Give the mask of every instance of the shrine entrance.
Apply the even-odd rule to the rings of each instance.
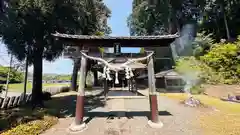
[[[142,52],[141,54],[125,54],[121,52],[121,47],[150,47],[169,46],[171,42],[173,42],[179,35],[151,36],[139,36],[121,37],[99,36],[73,35],[63,34],[57,33],[53,35],[57,41],[64,42],[69,45],[65,47],[72,49],[71,50],[70,55],[77,59],[81,59],[80,68],[79,83],[77,99],[76,104],[76,110],[75,119],[74,123],[70,126],[69,130],[73,132],[77,132],[82,130],[86,128],[86,125],[83,120],[84,114],[84,93],[86,77],[87,63],[88,60],[92,60],[95,61],[95,71],[99,71],[102,73],[103,81],[102,80],[105,98],[109,98],[108,97],[111,91],[115,90],[111,88],[126,88],[127,85],[127,91],[133,94],[137,95],[137,91],[138,91],[135,79],[139,74],[137,72],[142,69],[147,69],[148,77],[149,102],[150,104],[150,119],[148,122],[149,126],[154,128],[158,128],[162,127],[162,124],[158,117],[158,106],[156,89],[155,84],[154,61],[153,63],[154,56],[154,52],[150,50]],[[103,47],[105,48],[110,47],[114,47],[114,53],[104,53],[99,51],[99,47]]]

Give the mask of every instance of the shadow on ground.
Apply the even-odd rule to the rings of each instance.
[[[75,116],[76,94],[77,93],[68,93],[64,94],[64,93],[60,96],[55,96],[54,98],[53,96],[51,100],[45,102],[45,108],[32,110],[32,106],[24,106],[7,110],[0,110],[0,133],[11,128],[16,126],[20,124],[26,123],[30,121],[42,119],[47,115],[56,117],[60,118],[73,117]],[[103,92],[99,93],[99,94],[91,96],[86,96],[85,98],[84,107],[85,111],[85,115],[88,119],[85,121],[88,122],[95,118],[102,117],[106,118],[107,119],[113,119],[117,117],[120,118],[119,114],[125,114],[121,117],[126,117],[129,119],[131,119],[135,117],[145,117],[149,118],[151,112],[147,111],[134,111],[122,112],[118,111],[104,112],[97,112],[95,111],[91,112],[91,109],[92,110],[99,107],[103,107],[106,105],[106,101],[103,95]],[[159,115],[168,116],[170,116],[173,115],[166,111],[161,111],[160,110]]]
[[[75,115],[76,99],[76,95],[70,95],[66,96],[58,97],[53,97],[52,100],[47,102],[46,105],[47,110],[46,111],[47,114],[55,116],[60,118],[69,117],[74,117]],[[103,93],[100,93],[100,94],[92,96],[86,96],[84,102],[84,111],[87,112],[99,107],[103,107],[106,105],[106,101],[103,96]]]
[[[146,118],[150,119],[150,111],[127,111],[129,112],[121,111],[111,111],[109,112],[87,112],[85,116],[88,117],[85,121],[85,123],[89,123],[92,119],[97,118],[116,119],[115,118],[121,119],[119,118],[124,117],[125,117],[129,119],[133,119],[135,117],[148,117]],[[167,111],[159,111],[159,115],[162,116],[172,116],[172,114]]]
[[[43,117],[47,115],[50,116],[54,116],[59,118],[70,117],[68,116],[72,117],[75,116],[75,112],[76,94],[71,94],[73,95],[66,95],[54,97],[50,100],[49,101],[45,101],[45,108],[38,108],[34,110],[31,109],[33,108],[29,105],[19,107],[6,110],[0,110],[0,133],[13,127],[17,126],[17,125],[26,123],[35,120],[43,119]],[[98,107],[104,107],[105,105],[105,101],[102,93],[92,96],[86,96],[85,99],[85,111],[90,111]]]

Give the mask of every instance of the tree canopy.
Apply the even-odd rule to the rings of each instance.
[[[193,23],[198,24],[199,31],[204,31],[208,34],[212,33],[214,38],[218,40],[218,41],[222,38],[230,39],[231,38],[236,38],[240,34],[240,30],[239,21],[240,1],[232,0],[180,0],[176,1],[172,0],[133,0],[133,10],[131,14],[128,19],[128,25],[130,29],[132,35],[156,35],[163,34],[174,33],[181,29],[182,26],[187,23]]]
[[[34,54],[34,48],[42,48],[44,53],[43,52],[43,57],[48,60],[53,60],[58,57],[61,53],[62,49],[62,45],[58,44],[54,44],[51,34],[57,32],[67,33],[76,34],[74,33],[83,34],[93,34],[97,31],[111,32],[107,25],[106,20],[110,15],[110,11],[104,4],[101,0],[80,1],[76,0],[71,1],[67,0],[12,0],[8,3],[9,7],[6,12],[5,16],[2,16],[1,27],[1,33],[4,42],[7,46],[8,50],[16,56],[19,60],[23,60],[26,56],[27,51],[27,47],[29,44],[30,48],[29,54],[31,58]]]
[[[33,99],[41,101],[39,94],[41,94],[42,88],[42,59],[50,60],[54,60],[59,57],[62,53],[63,47],[63,43],[59,42],[55,42],[51,34],[56,32],[74,34],[80,34],[89,35],[93,34],[97,31],[103,31],[107,33],[111,32],[107,24],[106,20],[110,15],[110,11],[101,0],[32,0],[10,0],[4,14],[1,14],[1,24],[0,32],[3,41],[8,49],[8,51],[14,55],[18,60],[22,61],[28,56],[31,64],[33,64],[34,71],[33,72]]]
[[[202,8],[203,4],[204,3],[200,0],[196,0],[193,2],[190,0],[178,0],[180,1],[166,0],[161,1],[159,0],[134,0],[133,3],[133,9],[132,14],[129,16],[128,21],[128,25],[130,29],[131,35],[157,35],[161,34],[174,33],[185,23],[192,21],[196,21],[197,19],[200,15],[199,13]]]

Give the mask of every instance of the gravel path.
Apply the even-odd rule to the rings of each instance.
[[[129,113],[126,113],[127,117],[108,119],[108,117],[94,117],[87,123],[88,127],[85,131],[77,134],[80,135],[202,135],[201,130],[197,128],[193,124],[196,120],[198,112],[196,109],[183,106],[176,101],[163,97],[159,96],[158,99],[159,103],[160,119],[164,125],[161,129],[153,129],[147,126],[148,118],[145,116],[149,114],[149,103],[148,98],[138,99],[112,99],[107,101],[107,105],[103,108],[97,108],[91,111],[94,112],[98,112],[99,115],[111,110],[114,111],[129,111]],[[61,135],[72,135],[66,132],[66,130],[72,122],[73,122],[74,118],[63,118],[65,119],[60,119],[58,124],[54,126],[49,130],[41,135],[54,135],[52,134]]]

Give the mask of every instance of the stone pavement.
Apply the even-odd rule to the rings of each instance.
[[[178,102],[167,98],[159,96],[158,98],[159,114],[160,119],[164,124],[161,129],[156,129],[150,128],[147,124],[149,112],[149,103],[148,98],[136,99],[111,99],[107,101],[107,105],[104,107],[99,107],[94,109],[88,112],[93,114],[89,117],[85,117],[88,128],[84,131],[76,134],[81,135],[202,135],[201,130],[195,123],[198,115],[198,111],[194,108],[186,107],[182,105]],[[68,134],[67,129],[74,120],[73,116],[69,118],[60,118],[59,123],[41,135],[73,135],[69,133]],[[109,111],[112,111],[113,114],[120,114],[120,116],[124,115],[125,116],[120,118],[116,117],[110,117]]]

